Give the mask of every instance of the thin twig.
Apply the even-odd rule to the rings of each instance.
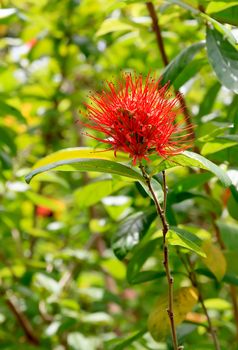
[[[165,170],[162,171],[163,181],[163,188],[164,196],[163,205],[163,209],[166,216],[167,197],[167,186],[166,181]]]
[[[155,33],[157,41],[163,62],[165,66],[167,66],[169,62],[164,46],[160,28],[157,14],[155,10],[155,8],[152,2],[146,2],[146,5],[152,21],[152,28]]]
[[[151,2],[146,2],[146,5],[150,16],[152,21],[152,28],[156,36],[156,40],[161,56],[164,66],[166,66],[170,63],[168,57],[166,53],[160,26],[158,17],[153,3]],[[184,117],[185,121],[193,139],[195,139],[195,135],[194,128],[185,100],[183,96],[179,91],[180,90],[175,90],[176,95],[179,101]]]
[[[152,187],[150,178],[142,164],[140,164],[140,168],[143,176],[150,192],[154,200],[157,212],[161,220],[163,228],[162,233],[163,231],[163,251],[164,259],[163,264],[165,269],[168,285],[168,307],[167,311],[170,322],[172,337],[174,350],[179,350],[177,338],[175,325],[174,321],[173,302],[173,287],[174,281],[170,271],[169,260],[169,254],[168,245],[166,241],[166,236],[169,229],[169,226],[167,221],[165,212],[158,201],[154,191]],[[165,174],[163,174],[164,190],[164,194],[165,202],[166,204],[166,193],[167,195],[166,187],[166,183]]]
[[[34,331],[32,326],[30,322],[26,316],[18,307],[13,297],[7,297],[6,299],[6,303],[9,308],[11,311],[15,316],[19,324],[24,332],[27,339],[31,344],[38,345],[40,344],[40,341]]]
[[[195,273],[193,269],[193,266],[188,256],[187,261],[187,263],[182,260],[186,269],[188,272],[188,274],[193,286],[197,289],[198,293],[198,298],[201,305],[208,321],[209,331],[212,337],[214,345],[216,350],[220,350],[221,349],[220,346],[216,333],[215,329],[213,327],[212,322],[205,304],[200,285],[197,280],[196,274]]]

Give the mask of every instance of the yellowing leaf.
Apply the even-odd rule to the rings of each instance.
[[[168,335],[170,331],[170,322],[169,317],[167,312],[168,304],[168,295],[166,294],[161,297],[157,300],[156,304],[149,316],[148,321],[148,329],[151,335],[155,341],[160,341],[164,339]],[[193,287],[184,287],[174,292],[174,318],[175,326],[179,325],[186,317],[187,313],[191,311],[198,299],[198,295],[197,290]]]
[[[206,254],[206,258],[203,259],[203,261],[210,271],[214,274],[218,281],[222,280],[226,272],[227,265],[226,260],[223,253],[219,247],[215,245],[210,241],[205,241],[203,244],[203,249]]]

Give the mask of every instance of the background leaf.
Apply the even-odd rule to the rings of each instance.
[[[214,70],[218,78],[224,86],[233,91],[236,92],[238,91],[238,82],[237,78],[238,72],[238,51],[229,41],[223,34],[213,27],[208,26],[207,29],[207,38],[206,38],[208,58],[210,63]]]

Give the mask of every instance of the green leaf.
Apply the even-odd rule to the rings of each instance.
[[[98,31],[96,32],[96,36],[102,36],[109,33],[113,32],[124,31],[132,31],[137,30],[143,26],[137,23],[130,21],[127,19],[107,18],[102,24]]]
[[[26,121],[24,117],[20,111],[16,108],[2,101],[0,101],[0,116],[4,116],[9,115],[16,117],[20,122],[25,123],[26,123]]]
[[[209,14],[217,12],[219,12],[226,9],[230,7],[237,6],[238,2],[238,1],[210,1],[206,9],[206,13]]]
[[[145,263],[148,258],[151,257],[156,248],[158,243],[159,243],[160,239],[157,238],[150,241],[146,243],[143,247],[136,250],[133,256],[130,260],[127,269],[127,278],[129,283],[134,284],[134,281],[136,281],[136,278],[139,274],[141,269]]]
[[[231,184],[230,189],[232,196],[237,203],[238,203],[238,192],[237,188],[233,185],[232,186]]]
[[[188,174],[185,178],[179,179],[179,181],[175,183],[172,190],[174,191],[172,192],[182,192],[190,190],[194,188],[202,185],[208,181],[209,181],[212,176],[211,174],[207,173],[201,173],[197,174]]]
[[[126,177],[136,180],[144,181],[142,175],[131,168],[122,164],[107,160],[101,159],[75,158],[77,159],[69,159],[57,161],[44,166],[42,166],[31,171],[25,178],[27,183],[31,183],[30,182],[35,175],[51,170],[66,171],[79,171],[83,172],[88,171],[98,172],[110,174],[115,174]]]
[[[84,208],[89,207],[97,203],[103,198],[122,188],[126,185],[126,182],[119,181],[115,181],[111,179],[105,179],[107,180],[98,181],[91,183],[80,188],[74,192],[75,197],[77,202],[77,204],[80,208]]]
[[[228,223],[221,221],[217,221],[217,224],[221,233],[222,239],[224,242],[228,250],[233,250],[237,251],[238,249],[238,225],[234,223]]]
[[[103,261],[102,260],[101,265],[104,271],[105,271],[116,279],[119,279],[124,280],[126,275],[126,269],[125,264],[114,257]]]
[[[16,145],[15,142],[15,137],[16,137],[15,133],[11,129],[4,127],[0,125],[0,132],[1,136],[0,143],[1,147],[5,146],[6,147],[15,155],[17,151]]]
[[[161,272],[150,270],[145,270],[147,271],[143,271],[139,272],[136,276],[134,276],[133,280],[128,283],[134,284],[133,285],[147,282],[161,278],[165,276],[166,275],[164,271],[159,271]]]
[[[195,76],[207,63],[207,58],[197,58],[199,59],[195,59],[188,63],[188,64],[183,70],[176,78],[173,83],[175,90],[179,90],[179,88],[183,86],[186,82]]]
[[[147,331],[147,328],[143,329],[130,336],[125,339],[120,341],[119,343],[114,346],[110,347],[111,350],[125,350],[127,346],[128,346],[138,339],[142,337]]]
[[[237,145],[237,143],[238,142],[230,140],[232,141],[226,140],[224,137],[224,139],[219,141],[219,139],[217,139],[211,142],[207,142],[206,145],[205,143],[201,150],[201,154],[204,155],[212,154],[220,151]]]
[[[209,298],[204,301],[206,308],[211,309],[222,311],[226,310],[230,310],[232,308],[231,305],[227,300],[219,298]]]
[[[161,161],[157,166],[157,161],[153,161],[153,167],[154,165],[156,171],[159,172],[166,169],[176,166],[180,165],[181,166],[196,167],[207,170],[211,172],[217,176],[221,182],[225,187],[229,187],[232,184],[230,179],[226,173],[225,171],[224,171],[216,165],[209,160],[202,156],[196,153],[188,151],[184,151],[184,152],[180,154]]]
[[[170,245],[176,245],[184,247],[195,252],[199,255],[203,257],[207,256],[206,255],[202,249],[201,247],[202,241],[195,235],[190,232],[180,228],[173,226],[171,227],[170,227],[169,231],[166,237]]]
[[[37,161],[38,162],[34,165],[33,169],[36,168],[51,164],[52,163],[63,160],[72,160],[80,158],[104,159],[109,160],[121,162],[129,160],[128,155],[122,152],[117,152],[117,156],[115,157],[114,151],[109,151],[100,149],[81,147],[75,147],[73,148],[66,148],[50,154],[43,158]]]
[[[223,278],[222,282],[226,282],[226,283],[238,286],[238,277],[236,275],[228,273],[226,273]],[[199,268],[195,270],[197,274],[203,275],[208,277],[214,280],[216,280],[216,278],[214,274],[210,271],[207,269],[203,268]]]
[[[210,15],[218,21],[228,23],[237,26],[238,24],[238,1],[211,1],[208,5],[206,9],[206,13]]]
[[[118,229],[114,235],[112,239],[112,248],[114,252],[118,259],[122,260],[141,240],[147,232],[151,224],[154,220],[156,218],[157,214],[154,208],[153,208],[143,212],[138,212],[127,217],[120,225]]]
[[[185,49],[180,53],[169,63],[165,69],[162,74],[162,78],[161,83],[163,85],[168,82],[172,83],[176,80],[181,79],[181,75],[184,76],[184,71],[189,63],[193,58],[195,54],[196,54],[205,46],[205,42],[200,42],[193,44]],[[178,82],[177,85],[179,85]]]
[[[216,74],[221,83],[229,89],[235,92],[238,92],[238,51],[230,41],[225,35],[225,33],[218,30],[213,27],[207,26],[207,35],[206,39],[207,47],[208,59]]]
[[[211,16],[221,23],[227,23],[236,26],[238,26],[238,4],[236,1],[236,6],[233,6],[225,9],[225,10],[213,13],[211,13]]]
[[[28,198],[36,205],[45,207],[50,209],[54,211],[61,211],[63,210],[65,206],[63,202],[62,201],[51,198],[49,198],[37,193],[29,191],[27,191],[23,194]]]
[[[214,103],[221,88],[221,84],[219,82],[215,82],[207,91],[200,105],[199,110],[198,117],[201,117],[211,113]]]

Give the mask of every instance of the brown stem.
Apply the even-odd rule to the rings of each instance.
[[[169,252],[168,245],[166,241],[166,237],[169,227],[166,217],[165,212],[165,204],[164,206],[164,211],[158,201],[154,191],[152,187],[150,178],[142,164],[140,164],[140,168],[143,176],[150,192],[154,200],[157,212],[161,220],[163,228],[162,233],[163,231],[163,251],[164,259],[163,264],[165,269],[168,285],[168,307],[167,311],[170,322],[170,324],[174,350],[179,350],[177,338],[175,325],[174,321],[173,302],[173,287],[174,281],[170,271],[169,260]],[[164,193],[165,203],[166,205],[166,182],[165,173],[163,173]]]
[[[198,289],[199,293],[199,300],[202,306],[204,313],[206,316],[208,323],[209,327],[209,331],[213,339],[214,345],[216,350],[221,350],[220,345],[217,338],[215,329],[213,327],[210,317],[208,313],[208,311],[204,303],[204,301],[201,293]]]
[[[181,259],[188,273],[190,280],[191,281],[193,286],[197,289],[198,293],[198,298],[201,305],[206,316],[208,324],[208,329],[212,337],[214,345],[216,350],[221,350],[219,342],[216,334],[216,330],[213,327],[212,322],[207,309],[205,305],[202,293],[201,288],[197,280],[196,274],[195,273],[193,269],[193,266],[188,256],[187,261],[187,262],[182,259]]]
[[[6,303],[9,308],[15,316],[19,324],[23,330],[27,339],[31,344],[38,345],[40,344],[40,342],[33,329],[31,324],[26,316],[18,307],[13,297],[7,297],[6,299]]]
[[[163,209],[166,216],[167,197],[167,186],[166,181],[165,170],[162,171],[163,181],[163,190],[164,194]]]
[[[167,55],[166,53],[160,26],[158,17],[153,3],[151,2],[146,2],[146,4],[152,23],[152,28],[156,36],[156,39],[157,43],[161,56],[164,66],[166,66],[169,64],[169,60]],[[183,112],[185,121],[193,139],[195,139],[195,134],[193,124],[187,107],[186,102],[183,96],[179,91],[180,90],[175,90],[176,95],[179,101],[181,108]]]
[[[164,46],[160,28],[157,14],[155,10],[155,8],[152,2],[146,2],[146,5],[152,21],[152,28],[155,33],[157,41],[157,42],[161,55],[164,65],[167,66],[169,62]]]
[[[237,293],[237,289],[234,285],[230,285],[230,289],[231,297],[233,305],[233,309],[234,317],[236,325],[236,338],[238,341],[238,310]]]

